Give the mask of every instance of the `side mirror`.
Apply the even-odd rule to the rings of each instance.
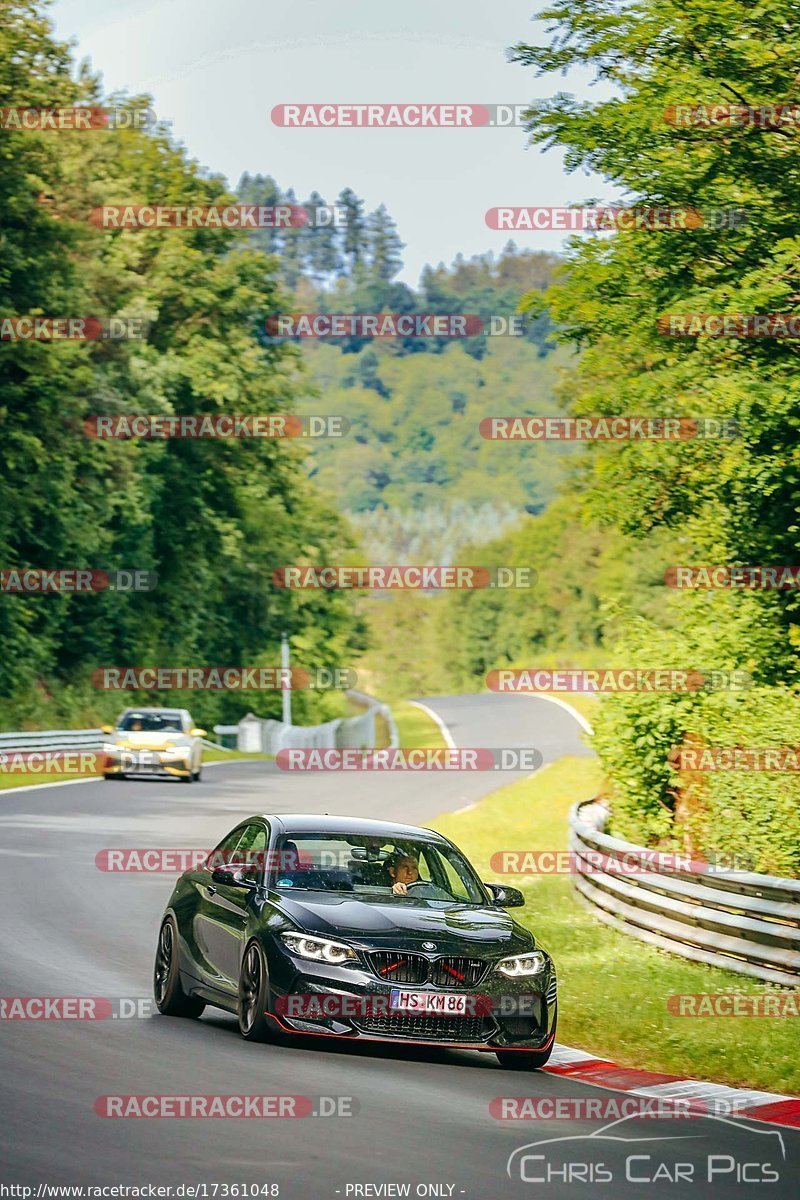
[[[112,726],[107,724],[103,724],[100,728],[103,733],[109,735],[107,734],[111,734],[115,731]]]
[[[229,886],[246,888],[249,889],[257,886],[254,880],[243,877],[242,869],[232,869],[225,867],[216,867],[212,873],[212,878],[213,882]]]
[[[203,729],[199,728],[193,728],[190,732],[190,736],[194,737],[203,738],[207,736],[207,731]]]
[[[485,885],[493,895],[494,903],[500,907],[508,908],[524,906],[525,900],[522,892],[511,886],[492,883],[486,883]]]

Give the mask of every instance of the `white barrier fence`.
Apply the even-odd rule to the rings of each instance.
[[[275,720],[260,718],[249,712],[236,726],[215,726],[215,732],[222,737],[236,732],[238,750],[244,752],[259,752],[274,755],[284,749],[370,749],[376,745],[376,718],[379,714],[386,720],[390,733],[390,744],[394,747],[399,745],[398,731],[389,707],[364,693],[349,691],[347,696],[365,706],[365,712],[354,717],[336,719],[320,725],[310,726],[289,725]]]

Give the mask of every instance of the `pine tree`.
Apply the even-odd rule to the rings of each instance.
[[[364,216],[364,203],[351,188],[346,187],[341,192],[336,202],[346,210],[346,224],[342,241],[343,257],[348,273],[352,275],[355,269],[365,258],[367,249],[366,224]]]
[[[309,215],[309,224],[306,231],[307,259],[307,271],[318,287],[323,286],[335,274],[341,271],[342,262],[337,243],[337,230],[331,218],[330,224],[320,224],[326,205],[324,198],[315,189],[304,204]]]
[[[367,219],[370,273],[373,279],[389,283],[403,266],[401,254],[405,244],[400,240],[395,223],[383,203]]]

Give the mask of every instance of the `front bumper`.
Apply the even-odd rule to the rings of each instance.
[[[151,751],[144,752],[120,749],[113,751],[103,751],[104,764],[102,770],[105,775],[126,774],[162,775],[180,777],[185,777],[191,774],[190,755],[177,756],[167,752]]]
[[[268,1016],[283,1032],[455,1047],[489,1051],[499,1049],[542,1050],[550,1044],[555,1036],[557,984],[553,963],[548,958],[542,975],[510,980],[490,967],[475,987],[444,989],[428,985],[397,985],[380,979],[362,965],[334,966],[299,959],[277,948],[267,951],[270,986]],[[391,992],[422,992],[440,996],[468,994],[468,1010],[465,1014],[411,1013],[396,1010],[391,1007]]]

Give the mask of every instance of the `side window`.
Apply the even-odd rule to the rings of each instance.
[[[229,864],[248,827],[239,826],[226,837],[212,852],[206,862],[206,868],[212,870],[220,866],[225,866]]]
[[[265,862],[265,853],[267,845],[267,832],[265,826],[252,824],[246,828],[244,835],[236,849],[236,858],[244,867],[244,877],[256,881],[260,880],[263,874]]]

